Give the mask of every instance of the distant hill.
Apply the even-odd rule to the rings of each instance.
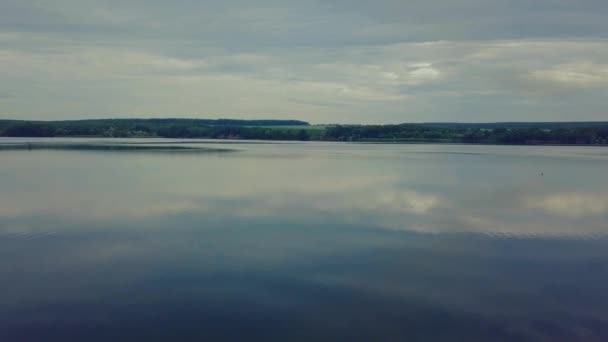
[[[165,119],[107,119],[44,121],[0,120],[0,136],[21,137],[59,137],[63,136],[98,137],[160,137],[185,138],[254,139],[279,140],[308,140],[313,135],[319,133],[309,130],[310,124],[306,122],[297,120],[248,120],[226,119],[193,119],[167,118]]]
[[[63,126],[117,126],[140,125],[165,126],[169,125],[214,126],[310,126],[308,122],[297,120],[251,120],[229,119],[194,119],[178,118],[128,119],[98,119],[76,120],[37,121],[15,120],[0,120],[0,126],[12,125],[23,123],[32,123]]]

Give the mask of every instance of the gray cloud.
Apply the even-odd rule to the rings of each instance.
[[[606,1],[506,1],[456,0],[443,5],[437,2],[384,0],[379,2],[334,0],[321,2],[272,1],[255,2],[245,1],[141,1],[61,0],[51,3],[4,0],[0,5],[0,94],[12,94],[0,97],[1,117],[50,119],[61,118],[138,116],[145,117],[189,116],[193,117],[296,118],[317,122],[362,122],[544,120],[605,120],[608,107],[604,100],[608,87],[608,24],[603,20],[608,11]]]

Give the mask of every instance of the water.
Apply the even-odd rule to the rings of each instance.
[[[525,147],[441,145],[389,145],[321,143],[222,143],[206,141],[169,144],[170,140],[63,140],[100,144],[139,143],[211,148],[205,152],[158,150],[0,150],[0,341],[126,340],[288,340],[555,341],[600,341],[608,339],[608,210],[608,149],[588,147]],[[22,143],[33,139],[4,139],[0,143]]]

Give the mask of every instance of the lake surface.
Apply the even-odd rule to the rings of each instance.
[[[204,141],[67,139],[61,140],[3,139],[0,144],[44,143],[48,142],[203,147],[210,150],[172,150],[0,149],[0,341],[264,340],[391,341],[604,341],[608,340],[608,148],[564,147],[230,142]]]

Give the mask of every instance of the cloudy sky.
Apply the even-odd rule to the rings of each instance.
[[[115,117],[292,118],[318,123],[384,123],[444,121],[608,120],[608,0],[327,0],[323,1],[279,0],[173,0],[0,0],[0,118],[31,119],[59,119]]]

